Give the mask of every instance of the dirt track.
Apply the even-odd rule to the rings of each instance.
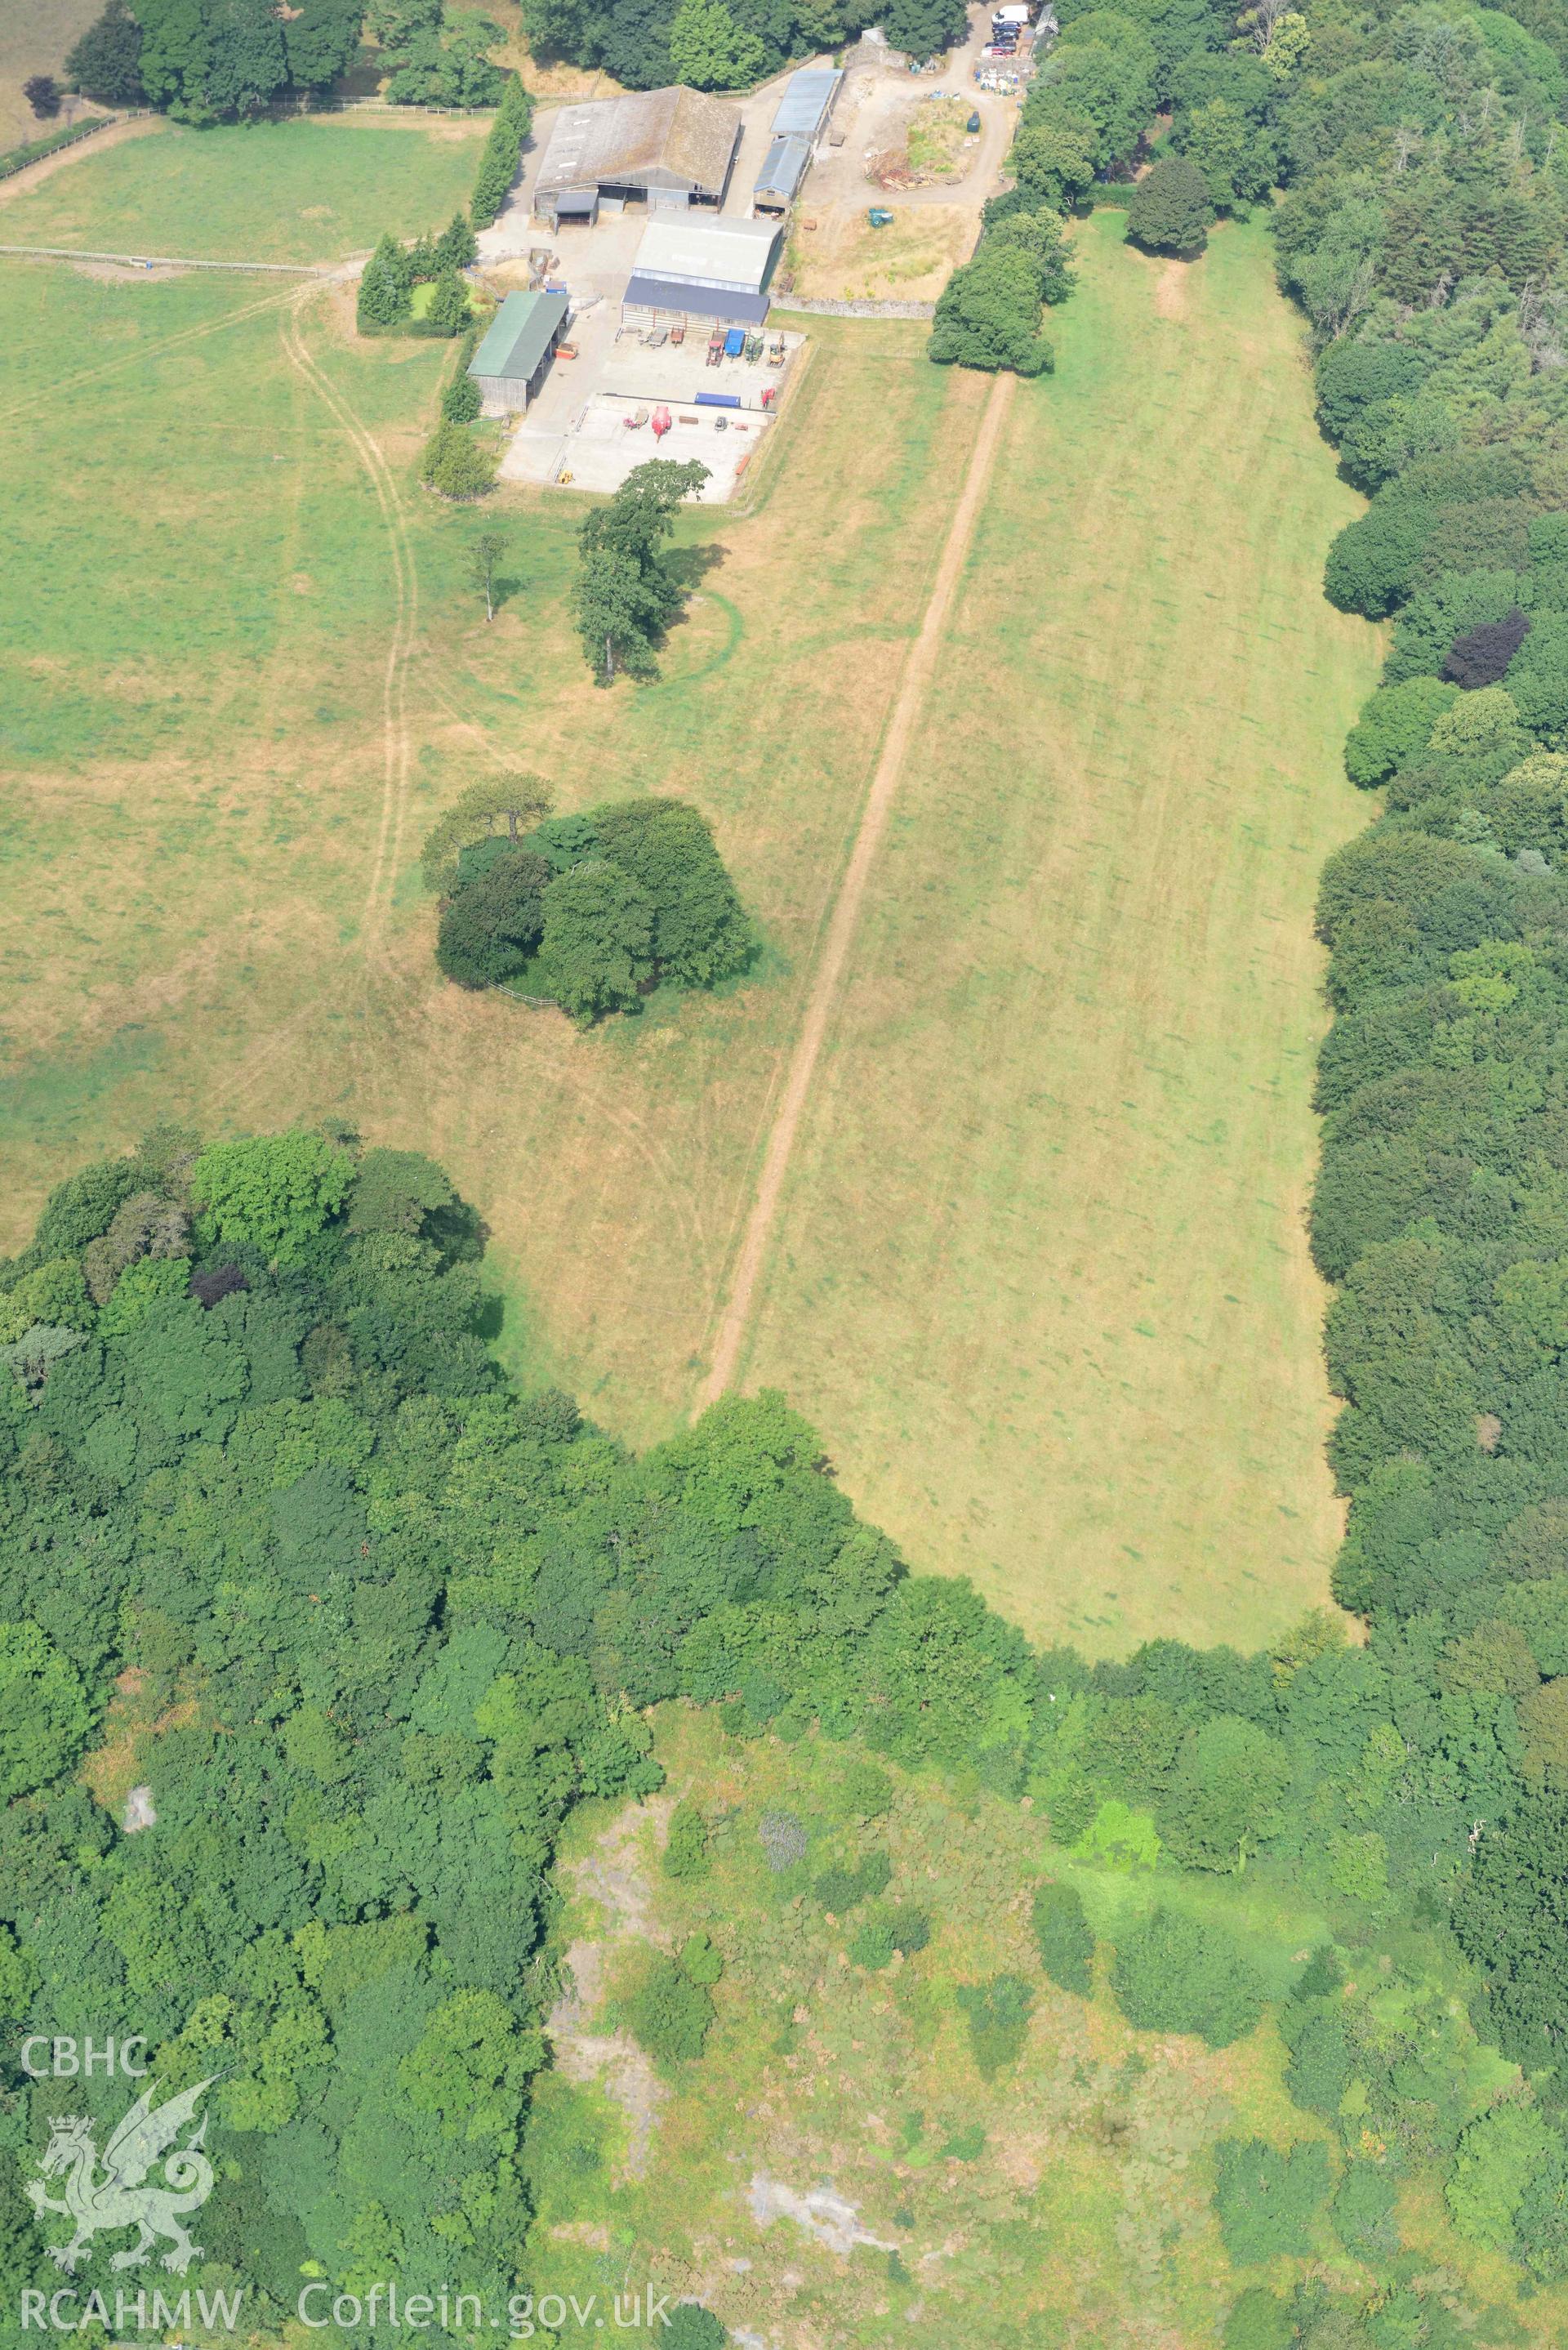
[[[1004,372],[994,380],[919,629],[910,650],[847,865],[828,920],[826,938],[765,1150],[757,1192],[746,1223],[708,1376],[698,1399],[702,1408],[716,1400],[733,1384],[794,1144],[854,937],[875,857],[898,788],[909,741],[933,672],[953,595],[962,570],[1015,386],[1015,378]]]
[[[316,289],[296,297],[283,323],[283,346],[287,360],[323,401],[349,442],[368,476],[386,526],[394,592],[394,622],[388,646],[383,680],[383,740],[385,777],[377,840],[363,910],[368,947],[379,947],[400,857],[412,773],[413,749],[407,711],[407,667],[412,650],[418,611],[418,580],[414,552],[397,481],[377,442],[307,349],[299,328],[300,307]]]

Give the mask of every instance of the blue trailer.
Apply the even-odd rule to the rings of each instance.
[[[737,410],[742,405],[739,394],[708,391],[698,391],[695,396],[695,405]]]
[[[726,333],[723,346],[725,358],[737,358],[742,356],[745,340],[744,329],[739,327],[731,327]]]

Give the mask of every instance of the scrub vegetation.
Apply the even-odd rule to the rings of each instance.
[[[1003,2277],[1021,2326],[1069,2309],[1145,2334],[1263,2293],[1280,2340],[1342,2344],[1393,2300],[1417,2343],[1559,2318],[1568,2250],[1556,2221],[1568,2158],[1554,2083],[1561,1940],[1528,1930],[1556,1848],[1532,1695],[1556,1686],[1558,1586],[1536,1577],[1527,1619],[1441,1646],[1390,1618],[1359,1648],[1322,1612],[1260,1655],[1154,1640],[1120,1666],[1030,1645],[960,1579],[915,1575],[837,1487],[815,1431],[775,1394],[725,1400],[638,1461],[555,1389],[520,1395],[490,1355],[481,1218],[430,1159],[307,1129],[215,1142],[168,1126],[61,1183],[0,1283],[0,1968],[9,2012],[31,2032],[147,2035],[155,2102],[202,2085],[218,2170],[192,2285],[248,2293],[253,2324],[286,2324],[306,2276],[351,2296],[392,2272],[404,2293],[558,2292],[557,2247],[636,2244],[651,2277],[723,2324],[743,2324],[761,2292],[857,2327],[929,2306],[957,2322]],[[111,2120],[116,2083],[48,2078],[6,2088],[7,2158],[19,2176],[66,2109]],[[753,2274],[722,2250],[805,2223],[853,2265]],[[5,2298],[44,2287],[58,2228],[47,2205],[0,2237]],[[608,1906],[608,1953],[563,1917],[549,1875],[568,1821],[580,1889]],[[579,2095],[598,2049],[655,2068],[616,2074],[639,2150]],[[591,1867],[606,1804],[635,1805],[613,1869]],[[1479,1846],[1470,1820],[1486,1803],[1504,1826]]]

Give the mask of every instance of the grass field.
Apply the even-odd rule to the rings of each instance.
[[[989,387],[928,366],[918,326],[814,320],[815,348],[750,513],[693,517],[687,536],[718,556],[652,690],[596,693],[565,620],[576,504],[518,489],[483,517],[432,505],[411,485],[444,355],[428,343],[352,343],[344,296],[205,281],[118,284],[16,266],[0,271],[0,427],[12,587],[1,664],[10,784],[0,1147],[11,1245],[63,1167],[173,1113],[217,1128],[332,1115],[443,1159],[490,1220],[511,1355],[638,1442],[670,1429],[694,1398],[811,961]],[[1350,504],[1312,430],[1291,322],[1270,293],[1262,235],[1228,230],[1185,283],[1186,310],[1096,224],[1054,382],[1021,390],[923,754],[911,766],[801,1158],[750,1367],[816,1413],[851,1492],[927,1565],[969,1571],[1023,1620],[1118,1648],[1147,1625],[1250,1639],[1322,1593],[1334,1519],[1317,1451],[1325,1409],[1298,1211],[1312,1158],[1305,1088],[1319,1014],[1307,911],[1322,852],[1358,821],[1332,752],[1374,663],[1372,632],[1327,613],[1314,588],[1323,546]],[[748,985],[580,1036],[553,1015],[435,984],[415,858],[422,829],[462,781],[496,762],[548,768],[566,806],[647,788],[681,792],[707,810],[769,944]],[[75,167],[29,201],[72,204],[73,241],[111,243],[133,158],[217,174],[201,218],[212,249],[244,226],[257,141],[302,199],[331,166],[343,223],[384,215],[398,157],[419,154],[421,192],[469,156],[414,130],[305,126],[192,140],[167,134]],[[493,628],[462,584],[466,545],[497,513],[512,532],[508,600]],[[144,178],[138,239],[177,215],[169,181]]]
[[[219,259],[321,263],[365,250],[389,227],[405,237],[444,225],[468,201],[485,122],[360,120],[341,117],[190,131],[168,123],[155,135],[86,157],[13,197],[5,206],[5,242]]]
[[[1300,1221],[1315,1149],[1307,1096],[1321,1018],[1310,911],[1324,856],[1366,818],[1337,763],[1342,733],[1374,677],[1374,634],[1330,610],[1317,590],[1325,543],[1354,509],[1312,427],[1293,319],[1269,292],[1262,238],[1226,229],[1199,267],[1158,266],[1120,245],[1118,215],[1087,224],[1080,292],[1061,314],[1058,379],[1021,391],[918,760],[912,762],[804,1144],[750,1375],[787,1388],[827,1430],[845,1481],[882,1523],[924,1555],[940,1523],[942,1555],[1032,1629],[1117,1649],[1156,1630],[1251,1644],[1320,1591],[1337,1519],[1320,1451],[1326,1417],[1315,1336],[1321,1304]]]

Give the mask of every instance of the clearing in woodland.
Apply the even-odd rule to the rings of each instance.
[[[412,475],[449,351],[426,342],[354,343],[347,292],[194,279],[120,283],[19,265],[0,269],[0,479],[14,585],[0,664],[7,736],[9,939],[0,963],[5,1243],[16,1244],[58,1172],[182,1107],[209,1131],[332,1117],[445,1162],[490,1221],[513,1357],[638,1443],[674,1427],[700,1395],[821,942],[992,390],[928,365],[918,325],[826,320],[747,512],[690,515],[681,540],[708,563],[658,687],[606,695],[590,686],[566,608],[580,502],[517,486],[472,512],[428,500]],[[1318,1451],[1326,1406],[1299,1211],[1313,1154],[1307,1089],[1319,1015],[1309,904],[1322,855],[1358,820],[1332,748],[1372,673],[1373,637],[1320,603],[1321,552],[1351,504],[1311,426],[1306,380],[1259,231],[1225,231],[1171,312],[1158,273],[1093,224],[1054,383],[1020,387],[850,951],[739,1366],[815,1414],[849,1490],[926,1565],[969,1572],[1023,1622],[1117,1648],[1151,1625],[1252,1640],[1322,1595],[1334,1519]],[[463,782],[498,764],[550,771],[566,807],[654,789],[701,806],[768,943],[743,986],[579,1035],[556,1015],[442,984],[415,862],[421,834]],[[367,157],[368,185],[340,185],[319,255],[444,219],[472,152],[408,128],[287,125],[254,133],[159,136],[67,174],[80,242],[110,245],[128,162],[225,139],[243,182],[264,140],[303,192],[319,157]],[[493,627],[463,578],[475,534],[508,530],[505,602]],[[383,140],[426,158],[441,193],[396,200],[373,162]],[[181,250],[223,251],[244,203],[215,188]]]
[[[1155,1903],[1155,1879],[1076,1866],[1044,1843],[1038,1815],[978,1791],[963,1801],[931,1779],[898,1775],[891,1810],[864,1829],[845,1813],[848,1748],[822,1740],[725,1739],[713,1714],[671,1705],[655,1715],[658,1758],[712,1825],[703,1875],[677,1882],[659,1865],[670,1805],[587,1804],[569,1825],[560,1872],[576,2000],[551,2022],[560,2068],[540,2078],[528,2127],[542,2199],[536,2239],[552,2289],[585,2301],[632,2274],[712,2308],[741,2341],[882,2349],[903,2338],[954,2345],[1115,2344],[1119,2350],[1219,2344],[1226,2304],[1239,2289],[1208,2205],[1215,2140],[1255,2130],[1274,2139],[1323,2127],[1291,2106],[1281,2083],[1283,2051],[1270,2023],[1217,2053],[1190,2036],[1133,2033],[1101,1977],[1090,2000],[1063,1992],[1041,1975],[1028,1910],[1036,1870],[1072,1877],[1100,1935],[1122,1935]],[[700,2060],[653,2066],[625,2027],[610,2037],[660,1949],[677,1950],[708,1934],[724,1957],[714,2020]],[[1246,1877],[1175,1896],[1238,1940],[1272,1987],[1290,1981],[1294,1953],[1324,1930],[1321,1918]],[[880,1966],[857,1939],[878,1908],[861,1899],[840,1915],[814,1888],[881,1854],[892,1863],[891,1900],[929,1921],[927,1946]],[[1015,2062],[982,2073],[958,2000],[960,1988],[1003,1973],[1028,1988],[1033,2004]],[[768,1816],[799,1828],[807,1855],[792,1867],[771,1866],[761,1829]]]

